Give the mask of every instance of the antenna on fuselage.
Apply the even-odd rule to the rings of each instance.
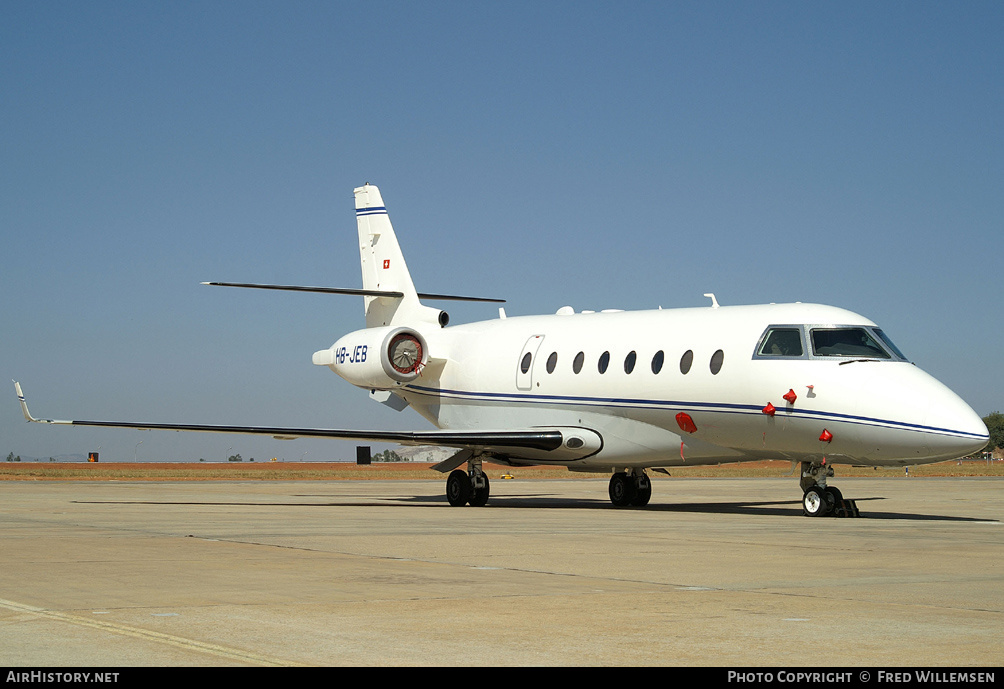
[[[706,293],[702,296],[712,299],[712,308],[719,309],[719,304],[714,294],[715,293]]]

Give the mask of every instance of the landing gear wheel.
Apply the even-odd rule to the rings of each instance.
[[[822,496],[825,503],[825,514],[831,514],[837,505],[836,497],[831,488],[824,488],[822,491]]]
[[[830,501],[834,499],[833,496],[817,486],[812,486],[804,493],[803,500],[803,514],[807,516],[816,517],[824,516],[829,513],[831,506]]]
[[[462,506],[468,503],[472,496],[473,490],[471,481],[469,475],[463,470],[458,469],[451,472],[447,481],[446,488],[447,498],[451,506]]]
[[[845,516],[846,511],[844,501],[841,492],[836,487],[827,486],[824,491],[824,496],[828,505],[828,513],[832,516]]]
[[[490,484],[488,476],[483,476],[484,484],[483,488],[479,488],[472,486],[472,493],[468,503],[472,506],[477,507],[483,506],[488,502],[490,491]]]
[[[630,504],[639,507],[647,505],[651,497],[651,486],[644,488],[638,488],[635,493],[635,495]]]
[[[609,486],[609,497],[614,506],[622,507],[631,505],[636,498],[637,490],[634,478],[622,472],[612,474]]]
[[[651,482],[645,481],[645,486],[637,486],[635,496],[631,501],[631,505],[639,507],[647,505],[650,500],[652,492]]]

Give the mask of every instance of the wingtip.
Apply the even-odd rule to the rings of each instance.
[[[35,420],[30,414],[28,410],[21,386],[18,381],[12,379],[22,412],[27,422],[34,422]]]

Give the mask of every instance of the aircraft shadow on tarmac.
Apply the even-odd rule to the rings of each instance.
[[[801,516],[801,500],[763,501],[653,503],[638,508],[624,507],[615,507],[608,501],[599,499],[565,498],[555,494],[492,498],[485,507],[500,509],[539,508],[544,509],[591,509],[680,513],[731,514],[769,516]],[[857,518],[878,519],[901,519],[923,521],[987,521],[987,519],[929,514],[909,514],[869,510],[863,510]],[[420,496],[413,498],[399,499],[410,503],[430,503],[445,507],[442,497],[430,496]],[[882,496],[855,499],[859,509],[864,502],[885,500]]]
[[[586,509],[675,513],[734,514],[753,516],[801,516],[801,500],[765,501],[650,503],[643,507],[614,507],[609,501],[598,499],[568,498],[548,493],[511,497],[493,497],[483,509]],[[443,496],[426,496],[391,496],[383,500],[361,499],[318,502],[256,501],[174,501],[76,500],[71,502],[81,504],[134,504],[191,506],[298,507],[424,507],[450,509],[465,509],[450,506]],[[998,521],[982,518],[927,514],[909,514],[869,510],[865,508],[857,518],[923,521],[974,522]],[[886,499],[881,497],[855,498],[857,504]],[[329,495],[309,495],[301,494],[293,497],[304,498],[329,498]]]

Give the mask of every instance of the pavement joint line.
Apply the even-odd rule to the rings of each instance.
[[[673,590],[685,592],[713,592],[726,593],[741,592],[773,596],[830,599],[834,596],[821,596],[810,592],[778,591],[775,586],[759,588],[720,586],[701,586],[616,577],[583,576],[575,573],[511,567],[491,566],[491,570],[528,574],[537,574],[551,576],[594,579],[600,582],[650,586],[658,590]],[[238,544],[279,548],[319,553],[335,554],[342,556],[379,560],[419,562],[427,564],[469,568],[482,570],[487,568],[466,563],[382,555],[323,550],[290,545],[283,545],[231,539],[213,539]],[[922,605],[926,608],[958,610],[980,613],[998,614],[1002,611],[989,608],[983,608],[931,605]],[[916,607],[913,603],[905,607]],[[842,600],[847,598],[835,597]]]
[[[125,636],[169,645],[190,651],[194,651],[225,659],[266,666],[298,666],[299,664],[225,646],[204,642],[122,624],[89,619],[76,615],[59,612],[4,599],[0,599],[0,606],[16,612],[29,614],[79,626],[88,627]]]

